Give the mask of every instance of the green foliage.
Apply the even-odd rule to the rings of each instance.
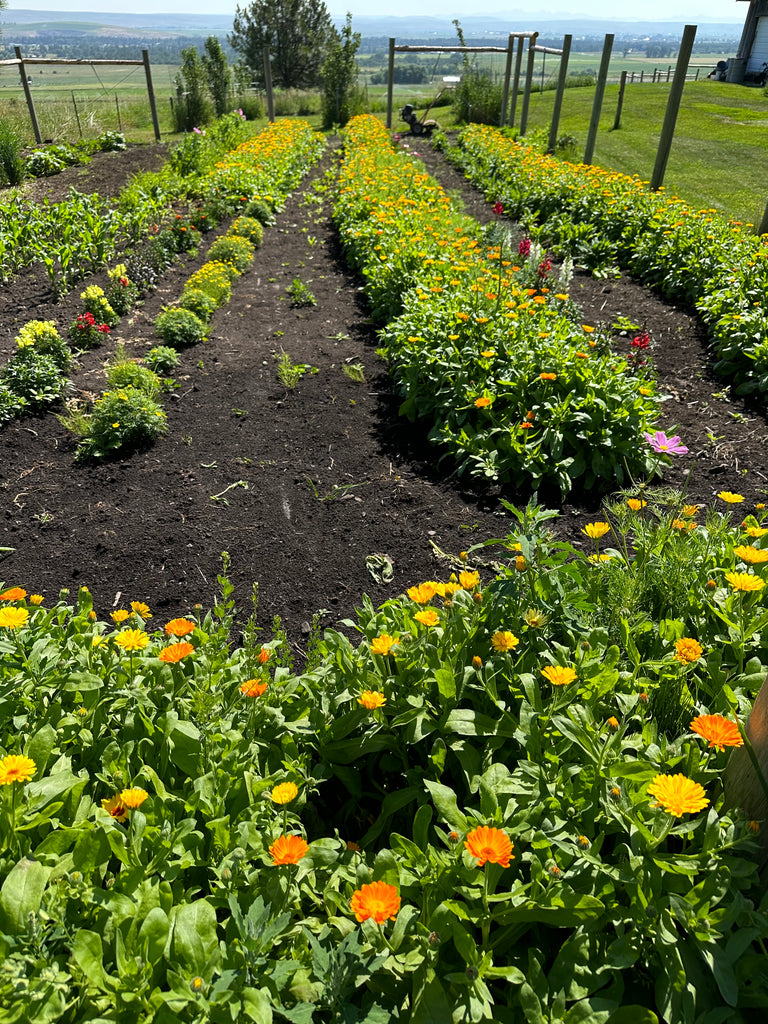
[[[0,184],[17,185],[22,182],[27,175],[27,167],[21,154],[22,146],[22,141],[19,135],[12,125],[6,121],[0,121]]]
[[[0,426],[3,426],[22,413],[27,403],[22,399],[6,384],[0,379]]]
[[[53,356],[42,353],[34,347],[24,347],[10,358],[0,378],[0,382],[4,385],[19,399],[23,402],[24,407],[34,411],[39,411],[54,403],[64,396],[67,380],[62,376],[60,368]]]
[[[110,389],[115,390],[133,388],[151,397],[155,397],[162,389],[162,383],[157,374],[152,369],[138,361],[127,356],[124,345],[116,346],[115,354],[106,368],[106,376]]]
[[[148,447],[167,430],[166,414],[154,399],[142,390],[130,387],[105,392],[94,404],[91,413],[85,417],[78,447],[78,459],[101,459],[117,455],[124,455]]]
[[[233,268],[229,265],[216,261],[205,263],[200,269],[190,276],[185,285],[184,290],[185,295],[192,291],[202,291],[213,299],[217,307],[224,305],[228,302],[231,294],[231,285],[233,277]]]
[[[265,202],[261,200],[252,200],[245,208],[244,212],[248,217],[257,219],[263,226],[268,227],[274,225],[275,221],[274,213],[271,207]]]
[[[281,352],[274,354],[277,361],[277,374],[280,381],[286,388],[293,389],[298,383],[303,375],[308,372],[314,373],[318,372],[316,367],[306,364],[294,363],[289,353],[281,348]]]
[[[334,33],[330,14],[323,0],[252,0],[247,6],[237,8],[231,33],[228,37],[229,43],[240,55],[244,63],[250,67],[259,86],[264,87],[263,48],[266,44],[270,47],[272,84],[278,89],[307,88],[317,84],[327,49]]]
[[[110,130],[105,130],[95,139],[95,145],[98,150],[102,152],[124,151],[127,147],[125,136],[122,132]]]
[[[240,273],[244,272],[253,260],[254,244],[247,238],[229,233],[217,239],[211,246],[208,252],[209,260],[225,263],[233,266]]]
[[[106,300],[117,316],[124,316],[132,309],[138,300],[140,294],[138,285],[129,278],[126,263],[120,263],[107,273],[110,283],[105,296]]]
[[[498,125],[501,113],[502,85],[494,80],[490,74],[476,69],[468,69],[462,73],[460,82],[456,84],[452,94],[452,107],[456,123],[474,123]]]
[[[208,36],[205,40],[202,61],[208,88],[213,100],[215,114],[218,118],[226,113],[230,104],[232,85],[232,73],[220,41],[216,36]]]
[[[107,324],[110,328],[115,326],[119,322],[119,317],[106,298],[104,291],[98,285],[90,285],[82,292],[80,297],[85,311],[91,313],[96,320]]]
[[[180,360],[178,352],[173,348],[159,345],[152,348],[146,355],[143,360],[146,365],[157,374],[168,375],[179,364]]]
[[[167,308],[162,311],[155,320],[155,330],[157,334],[167,345],[177,349],[183,348],[205,341],[207,336],[205,324],[190,310],[181,308]]]
[[[182,64],[175,78],[176,97],[173,108],[174,131],[191,131],[209,122],[214,112],[207,97],[207,83],[206,68],[195,46],[182,49]]]
[[[298,278],[294,278],[292,284],[285,289],[291,300],[291,306],[299,308],[316,306],[317,302],[316,298],[307,285]]]
[[[260,220],[252,216],[240,216],[231,225],[228,231],[228,235],[235,236],[239,236],[248,239],[256,249],[262,244],[264,235],[264,229]]]
[[[185,287],[182,296],[178,302],[178,306],[183,309],[188,310],[196,316],[204,323],[208,323],[211,319],[217,307],[217,303],[213,297],[208,293],[198,288],[190,287]]]
[[[357,71],[355,57],[361,41],[361,33],[352,31],[352,16],[348,13],[340,33],[335,30],[329,44],[326,57],[321,70],[323,89],[322,127],[329,130],[333,125],[344,126],[352,116],[362,112],[364,108],[362,92],[356,87]]]

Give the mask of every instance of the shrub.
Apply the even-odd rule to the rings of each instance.
[[[127,146],[125,137],[123,133],[115,131],[106,130],[99,135],[95,141],[100,151],[105,152],[126,150]]]
[[[176,98],[173,108],[174,131],[190,131],[209,121],[213,113],[212,106],[207,98],[207,86],[204,65],[196,47],[193,46],[182,50],[182,64],[175,78]]]
[[[160,345],[152,348],[144,358],[144,363],[157,374],[168,374],[180,363],[180,358],[176,350],[170,347]]]
[[[219,262],[207,262],[187,280],[184,290],[185,295],[191,289],[198,289],[210,295],[218,307],[227,303],[231,295],[231,284],[233,277],[232,269],[229,265]]]
[[[26,404],[26,402],[21,398],[6,384],[0,382],[0,425],[5,425],[12,419],[21,414]]]
[[[273,226],[275,222],[275,218],[273,210],[264,200],[254,199],[248,203],[243,212],[248,217],[257,219],[263,226],[268,227]]]
[[[229,234],[216,240],[211,246],[208,253],[209,259],[213,261],[219,261],[229,264],[241,273],[249,266],[253,259],[254,245],[246,238],[233,234]]]
[[[17,132],[8,122],[0,121],[0,183],[6,183],[10,185],[16,185],[23,181],[26,175],[25,162],[21,155],[21,140]]]
[[[119,321],[119,317],[107,299],[103,290],[98,285],[90,285],[82,292],[80,297],[83,303],[85,311],[92,314],[95,320],[105,324],[110,328],[115,326]]]
[[[193,313],[204,323],[208,323],[212,317],[217,307],[215,300],[206,292],[198,288],[185,288],[181,298],[178,303],[178,306]]]
[[[143,391],[129,387],[105,392],[94,405],[91,414],[84,418],[85,431],[78,447],[78,458],[104,458],[118,453],[139,450],[149,446],[167,430],[166,415],[158,403]]]
[[[162,382],[156,373],[151,369],[126,355],[125,348],[122,344],[117,346],[113,360],[107,367],[106,372],[107,381],[112,389],[134,388],[153,398],[162,390]]]
[[[175,348],[182,348],[196,344],[206,340],[206,326],[195,314],[188,310],[179,308],[170,308],[162,311],[155,321],[155,329],[157,334],[169,345]]]
[[[462,74],[461,80],[454,89],[452,106],[457,122],[498,125],[501,111],[502,87],[500,83],[495,83],[489,74],[477,71],[470,71]]]
[[[61,376],[59,368],[51,356],[37,352],[32,346],[20,350],[10,359],[0,380],[19,398],[24,399],[24,404],[34,410],[42,409],[63,397],[67,380]]]
[[[252,121],[259,120],[264,117],[264,107],[260,98],[256,96],[251,95],[240,97],[239,101],[241,110],[248,121]]]
[[[248,239],[254,247],[258,248],[263,242],[264,230],[261,222],[254,217],[248,216],[240,216],[232,224],[228,232],[228,236],[238,236]]]
[[[33,348],[39,353],[50,356],[61,371],[67,371],[71,361],[71,352],[68,346],[59,335],[54,321],[44,321],[34,320],[26,323],[21,329],[15,340],[19,349]]]

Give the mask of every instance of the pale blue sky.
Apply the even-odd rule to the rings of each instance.
[[[424,15],[436,16],[449,20],[454,17],[491,13],[496,15],[508,13],[512,20],[513,12],[526,12],[529,17],[542,13],[542,5],[528,0],[504,4],[498,0],[477,0],[473,3],[464,0],[428,0],[389,0],[385,5],[379,0],[350,0],[346,4],[338,0],[326,0],[332,15],[342,17],[348,10],[354,15]],[[709,21],[744,21],[748,4],[743,0],[645,0],[635,11],[635,20],[664,20],[694,23]],[[177,13],[223,15],[233,14],[238,0],[131,0],[128,6],[132,13]],[[111,3],[107,0],[9,0],[5,18],[15,9],[59,11],[89,11],[116,12],[126,9],[124,3]],[[616,0],[553,0],[552,9],[545,11],[549,17],[567,15],[614,19],[617,15]],[[627,9],[622,20],[631,20]],[[247,6],[247,0],[240,0],[241,7]]]

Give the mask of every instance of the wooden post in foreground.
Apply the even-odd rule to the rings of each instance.
[[[511,99],[509,123],[510,127],[514,127],[521,71],[524,44],[524,40],[521,35],[518,39],[518,45],[516,57]]]
[[[572,41],[572,35],[566,34],[563,40],[562,51],[558,79],[547,148],[547,153],[551,155],[555,152],[564,91],[566,82],[568,63]]]
[[[621,72],[619,89],[615,119],[612,130],[618,130],[621,126],[621,117],[623,105],[624,95],[627,77],[627,71],[625,70]]]
[[[768,233],[768,204],[767,204],[764,212],[762,220],[758,229],[758,234],[761,235]]]
[[[389,43],[388,68],[386,128],[391,130],[392,126],[393,100],[393,87],[394,67],[395,45],[395,38],[390,36]]]
[[[662,186],[675,129],[677,116],[680,104],[693,45],[697,29],[696,25],[685,25],[673,81],[671,87],[654,168],[650,183],[651,190],[657,190]]]
[[[274,99],[272,85],[270,57],[269,45],[264,45],[263,50],[263,60],[264,68],[265,88],[267,99],[268,115],[268,119],[271,124],[275,121],[274,104]]]
[[[35,138],[38,144],[42,144],[42,139],[31,92],[27,79],[27,75],[20,47],[15,45],[14,49],[16,57],[19,62],[19,72],[26,99]]]
[[[506,118],[512,65],[513,52],[514,48],[515,38],[513,34],[509,34],[508,41],[508,46],[505,70],[503,84],[501,108],[499,126],[504,127]]]
[[[161,141],[161,136],[154,91],[152,81],[149,53],[148,49],[142,49],[142,61],[144,66],[149,100],[155,138],[156,143]]]
[[[535,55],[535,39],[532,38],[529,42],[526,78],[524,89],[522,107],[521,111],[520,136],[524,136],[527,129],[527,123],[530,95],[533,79]]]
[[[598,129],[609,64],[615,34],[606,34],[598,75],[591,117],[583,160],[583,164],[591,164],[594,152],[596,137]]]

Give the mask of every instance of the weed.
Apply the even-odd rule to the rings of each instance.
[[[277,374],[280,381],[286,388],[292,389],[296,386],[303,375],[308,372],[314,373],[318,373],[318,368],[305,364],[293,363],[289,353],[281,349],[280,353],[275,355],[278,364],[277,369]]]
[[[316,499],[322,502],[329,502],[350,497],[351,490],[364,485],[368,482],[364,481],[343,485],[333,484],[330,490],[325,494],[321,494],[318,484],[307,475],[306,479]]]
[[[220,492],[218,494],[210,496],[210,500],[221,503],[228,507],[229,501],[224,495],[231,490],[240,487],[247,490],[249,486],[247,482],[243,480],[238,480],[229,485]]]
[[[342,372],[351,380],[357,383],[365,383],[366,379],[363,365],[360,363],[346,363],[342,364]]]
[[[292,307],[309,307],[317,305],[317,300],[309,288],[298,278],[294,278],[292,284],[285,289],[291,300]]]

